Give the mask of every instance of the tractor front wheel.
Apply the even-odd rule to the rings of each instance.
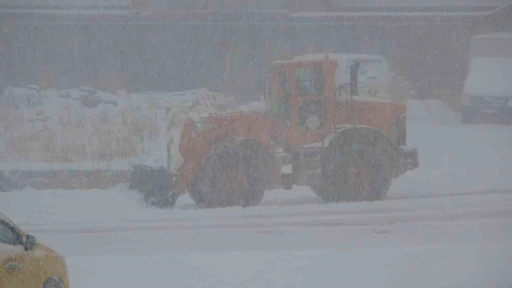
[[[214,151],[202,165],[201,170],[192,182],[189,191],[189,195],[200,207],[211,208],[238,206],[247,207],[259,205],[263,199],[266,187],[264,155],[257,145],[246,145],[241,143],[230,145],[226,144]]]
[[[388,158],[386,155],[374,147],[369,147],[363,143],[350,143],[350,145],[339,147],[329,147],[327,157],[323,157],[321,180],[318,184],[312,187],[316,194],[326,202],[359,201],[369,201],[382,200],[385,196],[391,184],[392,180]]]

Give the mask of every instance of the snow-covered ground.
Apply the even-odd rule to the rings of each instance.
[[[69,267],[72,287],[153,287],[164,286],[187,287],[340,287],[512,287],[512,278],[508,273],[512,268],[512,127],[492,125],[460,125],[458,116],[435,101],[409,101],[408,143],[419,149],[421,166],[394,181],[387,200],[369,203],[350,203],[324,204],[306,187],[296,187],[290,191],[268,191],[261,206],[249,208],[199,209],[188,196],[181,197],[174,210],[160,210],[142,205],[138,194],[120,185],[111,190],[73,191],[42,191],[28,190],[0,194],[0,210],[41,241],[50,245],[63,254]]]

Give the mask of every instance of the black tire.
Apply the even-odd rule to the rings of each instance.
[[[265,154],[259,146],[259,144],[247,142],[234,145],[224,145],[215,150],[205,162],[202,166],[201,170],[193,180],[188,193],[198,206],[206,208],[213,208],[237,206],[247,207],[259,205],[263,199],[266,187],[265,172]]]
[[[51,277],[47,279],[43,285],[42,288],[65,288],[65,285],[63,281],[58,277]]]
[[[160,208],[170,208],[174,207],[178,197],[177,193],[173,193],[168,172],[165,168],[154,168],[142,165],[133,166],[133,169],[129,184],[129,189],[137,191],[142,194],[144,202],[148,205]]]
[[[316,194],[325,202],[375,201],[384,199],[392,181],[390,160],[385,149],[381,149],[380,145],[365,143],[364,138],[356,138],[349,141],[334,141],[326,150],[322,158],[322,170],[320,183],[312,187]],[[350,176],[360,174],[367,175],[364,187],[354,187],[353,183],[356,176]]]

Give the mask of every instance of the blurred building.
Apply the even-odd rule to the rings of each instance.
[[[386,57],[392,69],[411,83],[422,96],[427,97],[437,89],[460,90],[468,68],[469,41],[472,34],[512,30],[511,0],[393,0],[383,1],[361,0],[90,0],[4,0],[0,6],[0,83],[7,85],[47,84],[61,88],[89,85],[112,89],[123,87],[130,90],[180,90],[207,87],[218,91],[251,96],[256,95],[261,89],[259,80],[273,60],[290,58],[298,54],[324,52],[355,53],[377,53]]]

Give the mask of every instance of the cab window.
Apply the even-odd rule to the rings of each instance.
[[[271,99],[271,109],[272,113],[282,119],[284,123],[287,123],[289,119],[290,105],[290,96],[291,98],[288,72],[284,69],[280,69],[276,72],[277,74],[277,85],[272,85],[272,89],[270,95]]]
[[[21,244],[21,242],[20,235],[15,231],[13,227],[3,220],[0,220],[0,243],[4,244],[13,245],[17,245]]]
[[[298,69],[295,74],[295,78],[297,90],[298,97],[304,98],[309,97],[322,97],[325,93],[324,94],[325,84],[325,79],[322,67],[305,67],[307,68]]]

